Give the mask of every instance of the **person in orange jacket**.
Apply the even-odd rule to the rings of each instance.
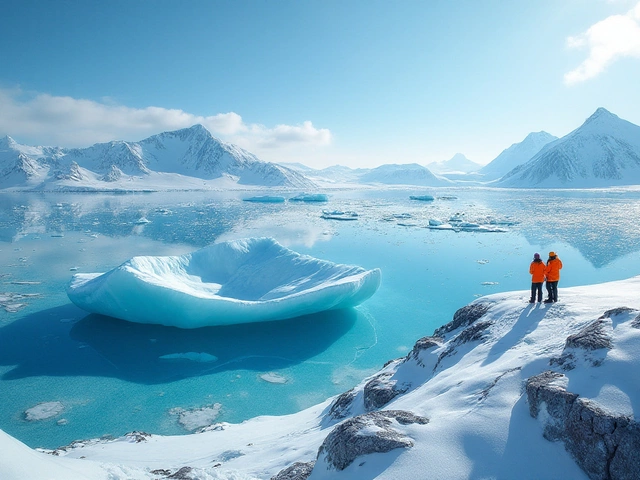
[[[548,297],[544,303],[555,303],[558,299],[557,287],[560,276],[560,270],[563,266],[561,261],[553,251],[549,253],[549,257],[544,272],[546,279],[546,288],[548,293]]]
[[[530,298],[529,303],[535,303],[536,293],[537,291],[537,301],[540,302],[542,301],[542,285],[544,281],[545,277],[545,269],[546,267],[544,263],[541,259],[539,253],[535,253],[534,258],[530,265],[529,273],[532,275],[531,294]]]

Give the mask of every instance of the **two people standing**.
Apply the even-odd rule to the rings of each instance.
[[[548,297],[543,303],[553,303],[558,301],[557,285],[560,278],[560,269],[562,269],[562,262],[553,251],[548,253],[550,254],[545,266],[538,253],[534,253],[534,258],[530,265],[530,274],[532,275],[531,294],[529,303],[534,303],[537,295],[537,302],[542,302],[542,283],[546,280],[546,288],[548,293]]]

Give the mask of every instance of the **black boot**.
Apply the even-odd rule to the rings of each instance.
[[[553,300],[551,299],[547,299],[545,300],[544,301],[545,304],[553,303]]]

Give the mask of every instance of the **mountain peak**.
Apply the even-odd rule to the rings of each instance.
[[[17,143],[13,138],[8,135],[7,135],[2,138],[0,138],[0,146],[7,147],[11,147],[17,145]]]
[[[606,109],[600,106],[585,122],[585,124],[591,123],[596,121],[600,122],[615,119],[619,119],[618,116],[610,112]]]

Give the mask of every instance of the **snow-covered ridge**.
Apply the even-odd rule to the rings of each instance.
[[[418,341],[407,355],[393,361],[349,391],[312,408],[285,417],[259,417],[237,425],[218,423],[193,435],[165,437],[134,432],[120,439],[78,442],[53,452],[55,456],[38,454],[0,431],[0,447],[6,455],[0,456],[0,469],[8,480],[38,477],[106,479],[166,478],[205,479],[280,479],[516,478],[535,479],[638,478],[640,474],[640,428],[633,414],[640,408],[640,382],[634,373],[640,366],[640,278],[583,287],[560,288],[558,304],[527,304],[529,291],[502,293],[483,297],[457,311],[452,321]]]
[[[252,238],[214,244],[186,255],[158,257],[149,256],[135,257],[106,273],[75,274],[66,292],[73,303],[85,310],[135,322],[187,328],[287,319],[327,310],[353,307],[371,297],[379,287],[381,274],[379,269],[367,270],[358,266],[338,264],[299,254],[284,247],[271,238]]]
[[[226,178],[240,185],[250,185],[306,188],[315,185],[302,174],[282,166],[262,161],[252,154],[238,147],[215,138],[201,124],[189,128],[159,134],[137,142],[119,141],[97,144],[87,148],[33,147],[19,144],[9,137],[0,140],[0,188],[22,188],[44,190],[75,189],[84,190],[140,189],[146,184],[161,189],[186,189],[203,188],[202,180],[212,182],[214,187]],[[73,176],[67,173],[72,169],[76,172]]]
[[[517,187],[586,188],[640,184],[640,127],[620,118],[603,108],[599,108],[578,128],[562,138],[547,144],[528,162],[513,169],[498,182],[499,186]]]

